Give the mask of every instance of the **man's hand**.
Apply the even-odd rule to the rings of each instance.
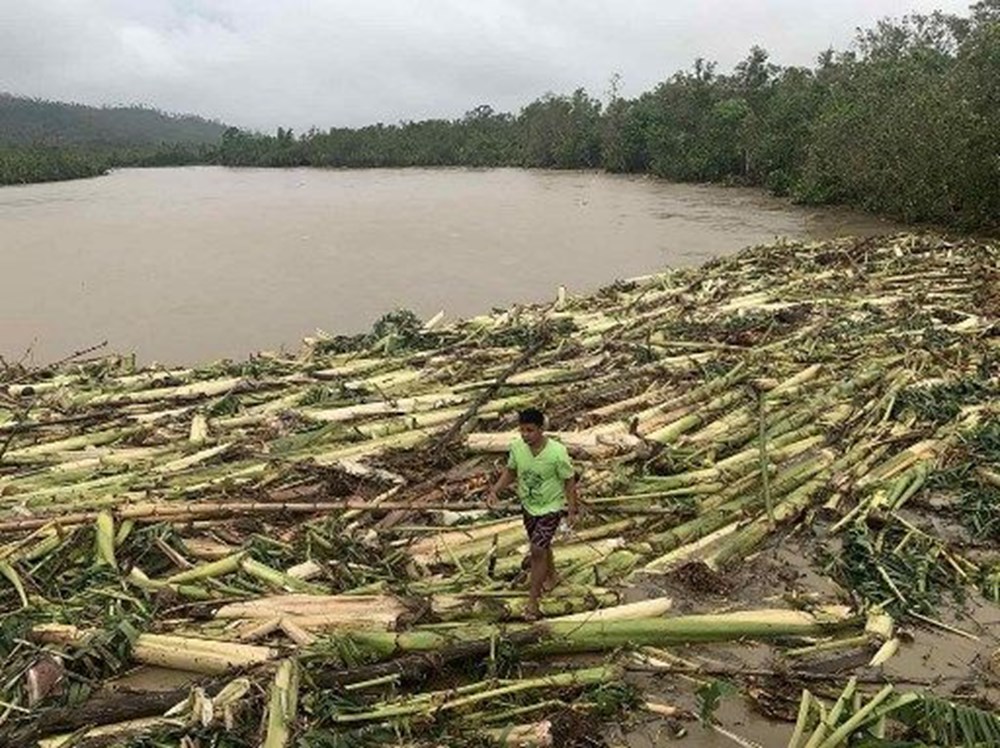
[[[565,485],[565,490],[568,503],[568,509],[566,519],[567,525],[573,529],[579,515],[581,507],[578,490],[576,477],[575,475],[571,478],[566,480]]]
[[[516,474],[510,467],[505,467],[503,472],[498,480],[489,490],[486,496],[485,503],[489,509],[494,510],[499,509],[499,500],[498,498],[499,492],[504,490],[516,480]]]

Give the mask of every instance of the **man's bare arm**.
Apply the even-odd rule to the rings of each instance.
[[[488,493],[486,499],[487,505],[491,508],[495,508],[498,502],[498,495],[514,482],[517,476],[515,471],[509,467],[505,466],[500,476]]]
[[[568,504],[568,512],[567,521],[572,526],[578,514],[579,506],[577,483],[575,475],[565,480],[564,484],[564,488]]]

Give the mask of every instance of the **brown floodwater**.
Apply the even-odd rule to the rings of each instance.
[[[98,179],[0,188],[0,356],[16,359],[30,349],[33,363],[45,363],[106,339],[112,351],[137,353],[142,362],[185,363],[246,355],[262,349],[291,348],[317,328],[333,333],[365,332],[382,313],[402,306],[428,317],[443,309],[451,317],[470,315],[515,302],[552,299],[561,284],[572,293],[590,291],[614,281],[671,266],[691,265],[778,237],[823,238],[843,234],[869,235],[900,228],[870,216],[845,210],[802,208],[749,189],[673,184],[649,178],[584,172],[442,169],[368,170],[189,168],[119,170]]]

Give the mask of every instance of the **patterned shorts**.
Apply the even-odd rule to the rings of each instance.
[[[549,548],[557,531],[564,512],[558,511],[552,513],[536,516],[523,511],[523,522],[531,545],[540,548]]]

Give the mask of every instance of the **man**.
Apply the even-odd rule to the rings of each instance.
[[[496,508],[498,494],[516,480],[518,495],[522,504],[523,518],[530,544],[530,591],[525,616],[529,621],[539,618],[539,600],[543,591],[551,591],[557,581],[551,544],[568,504],[568,524],[574,523],[578,509],[575,475],[568,453],[562,444],[544,434],[544,415],[539,409],[531,408],[519,413],[520,438],[512,441],[506,467],[487,497],[487,505]]]

